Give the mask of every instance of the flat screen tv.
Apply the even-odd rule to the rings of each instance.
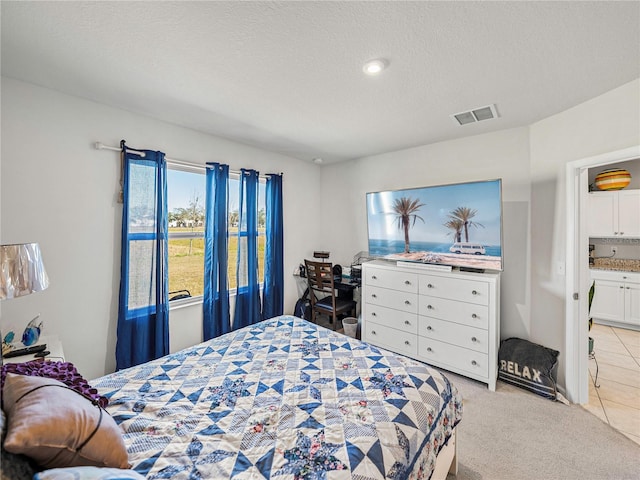
[[[502,210],[501,179],[497,179],[399,190],[366,193],[369,255],[392,260],[444,265],[475,271],[493,270],[503,271],[502,232]]]

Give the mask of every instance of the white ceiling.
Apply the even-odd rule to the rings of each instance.
[[[324,2],[17,2],[1,1],[2,75],[11,77],[305,160],[320,156],[328,163],[533,123],[640,77],[640,2],[583,2],[571,1],[549,2],[397,2]],[[457,127],[450,114],[495,103],[501,118]],[[380,57],[387,59],[390,67],[378,77],[366,77],[362,72],[363,61]]]

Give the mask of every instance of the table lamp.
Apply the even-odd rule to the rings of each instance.
[[[0,245],[0,300],[12,299],[44,290],[49,286],[49,280],[45,270],[40,249],[38,243],[22,244]],[[38,315],[29,322],[22,335],[22,343],[26,346],[34,345],[38,340],[43,326]],[[11,348],[14,336],[14,332],[9,332],[3,339],[2,348],[3,354],[6,348]]]

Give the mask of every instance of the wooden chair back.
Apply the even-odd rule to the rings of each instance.
[[[356,302],[351,299],[339,298],[336,292],[336,287],[334,278],[333,265],[328,262],[317,262],[304,259],[305,263],[310,296],[312,317],[311,321],[315,323],[317,313],[328,315],[333,326],[333,329],[336,330],[340,315],[344,315],[348,312],[352,312],[352,316],[356,314]]]
[[[335,288],[332,263],[326,262],[318,262],[307,260],[305,258],[305,263],[306,271],[310,293],[316,292],[335,296]]]

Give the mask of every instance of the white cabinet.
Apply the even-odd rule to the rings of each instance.
[[[627,283],[625,286],[625,320],[629,323],[640,326],[640,283]]]
[[[624,326],[640,326],[640,273],[595,270],[591,270],[591,278],[595,283],[595,292],[590,312],[590,316],[600,323]]]
[[[388,270],[384,268],[372,268],[371,263],[367,263],[363,265],[362,282],[362,313],[363,317],[362,334],[363,340],[398,353],[404,354],[416,358],[418,341],[417,335],[418,323],[418,275],[413,272]]]
[[[487,383],[491,390],[495,390],[499,341],[499,273],[486,274],[432,271],[419,264],[413,267],[382,261],[374,261],[363,264],[362,281],[362,337],[364,341],[381,347],[475,379]]]
[[[587,210],[589,236],[594,237],[640,237],[640,190],[622,190],[616,191],[591,192],[588,196]]]
[[[640,190],[623,190],[618,192],[618,235],[628,237],[640,237]]]

